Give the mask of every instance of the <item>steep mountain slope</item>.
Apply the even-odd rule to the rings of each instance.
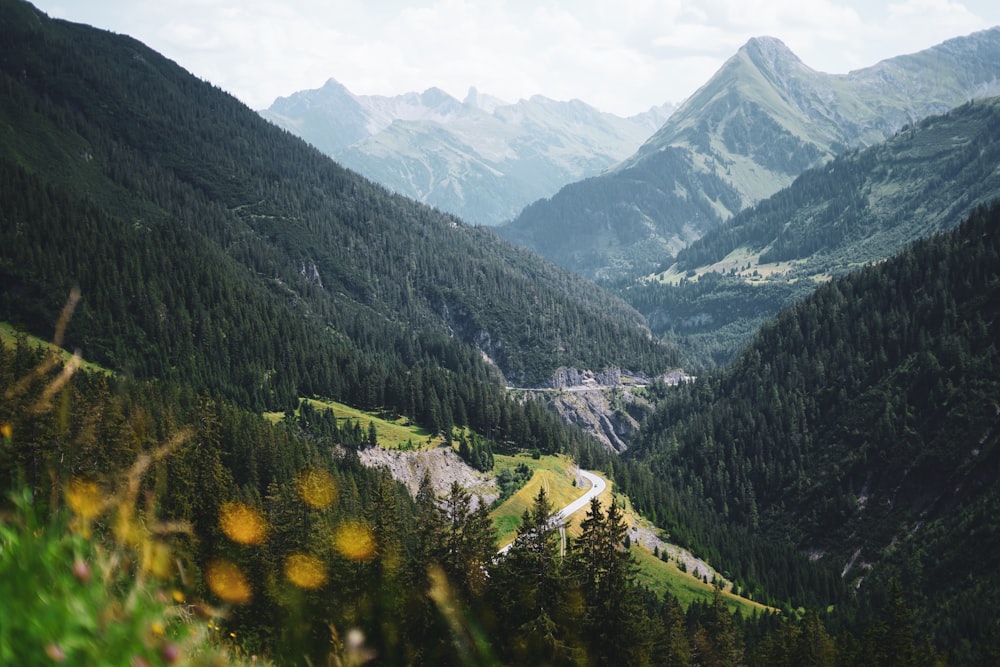
[[[2,228],[0,317],[45,335],[71,286],[79,285],[85,297],[67,337],[89,357],[145,377],[181,377],[254,406],[287,407],[298,395],[324,394],[371,406],[383,405],[440,425],[464,422],[500,392],[495,367],[512,383],[540,381],[559,367],[649,366],[651,371],[669,365],[670,353],[653,342],[636,311],[592,286],[455,219],[385,191],[348,171],[133,39],[47,18],[24,1],[6,0],[0,6],[4,35],[0,45],[0,152]],[[484,413],[479,416],[498,425],[511,416]],[[504,424],[506,435],[525,425]]]
[[[740,534],[762,535],[775,544],[790,542],[870,595],[895,575],[912,595],[920,627],[943,645],[967,649],[989,633],[1000,600],[1000,531],[995,513],[1000,504],[1000,380],[997,376],[1000,302],[1000,203],[978,209],[956,230],[915,244],[896,257],[825,285],[812,296],[779,314],[727,370],[703,379],[659,408],[631,450],[653,468],[647,479],[631,481],[626,489],[638,506],[696,528],[691,539],[708,539],[752,576],[753,557],[737,555]],[[713,513],[724,526],[711,538]]]
[[[790,184],[796,175],[849,148],[868,146],[928,115],[943,112],[966,101],[1000,93],[1000,28],[994,28],[844,75],[823,74],[808,68],[776,38],[753,38],[669,118],[662,128],[631,157],[607,174],[565,188],[549,200],[532,204],[515,220],[499,229],[501,235],[583,275],[606,280],[643,274],[722,221]]]
[[[354,95],[331,78],[321,89],[302,91],[276,101],[260,115],[302,137],[344,165],[396,191],[474,223],[493,225],[514,217],[528,203],[550,195],[569,182],[597,174],[629,155],[661,126],[673,108],[668,104],[627,119],[601,112],[580,101],[560,102],[537,96],[511,104],[480,94],[473,88],[462,102],[437,89],[391,97]]]
[[[678,253],[676,263],[644,283],[627,288],[625,295],[647,318],[656,333],[697,337],[709,345],[706,351],[722,363],[765,320],[830,277],[842,275],[862,264],[883,260],[915,240],[948,228],[978,204],[1000,196],[1000,97],[961,106],[942,116],[933,116],[868,149],[848,153],[819,168],[803,173],[791,186],[723,224]]]

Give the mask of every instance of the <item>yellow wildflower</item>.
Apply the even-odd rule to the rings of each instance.
[[[319,469],[311,469],[301,472],[297,480],[297,489],[300,496],[308,505],[316,509],[321,509],[331,506],[336,499],[337,490],[334,480],[327,471]]]
[[[100,515],[104,508],[104,499],[101,489],[96,482],[76,478],[71,480],[66,490],[65,495],[67,504],[76,515],[86,520],[91,520]]]
[[[218,560],[209,564],[205,572],[205,579],[211,591],[222,600],[235,604],[244,604],[250,601],[252,594],[250,585],[242,571],[233,563],[223,560]]]
[[[303,554],[294,554],[286,558],[284,566],[285,574],[292,583],[301,588],[309,590],[317,589],[326,583],[327,578],[326,569],[322,561],[314,556]]]
[[[266,539],[268,527],[265,519],[259,511],[248,505],[236,502],[228,502],[223,504],[220,513],[220,527],[227,537],[237,543],[248,545],[259,545]]]
[[[376,548],[375,539],[370,529],[365,525],[359,522],[348,522],[340,526],[337,530],[334,537],[334,547],[346,558],[357,561],[368,560],[375,556]]]

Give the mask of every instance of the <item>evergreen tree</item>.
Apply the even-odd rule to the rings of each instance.
[[[448,496],[444,498],[439,507],[440,517],[445,529],[440,549],[440,563],[455,586],[466,595],[483,593],[487,580],[487,567],[492,561],[496,552],[496,536],[487,507],[480,500],[474,510],[472,494],[455,481],[452,485]]]
[[[627,527],[622,510],[616,501],[612,501],[606,514],[602,510],[600,500],[595,496],[581,525],[582,533],[574,544],[573,569],[583,593],[585,627],[593,658],[600,664],[637,664],[642,611],[635,602],[634,582],[637,566],[631,552],[625,545]]]
[[[582,660],[581,648],[571,637],[579,618],[570,619],[565,608],[566,578],[561,570],[558,527],[554,521],[552,506],[543,486],[534,498],[531,508],[524,510],[513,546],[491,571],[491,587],[510,644],[506,647],[508,660],[520,664],[569,664]]]

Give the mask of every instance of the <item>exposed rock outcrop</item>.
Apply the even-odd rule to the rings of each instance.
[[[593,436],[610,450],[620,454],[628,448],[630,439],[638,429],[641,421],[654,407],[648,400],[634,391],[653,382],[652,377],[611,367],[599,372],[563,367],[538,388],[528,392],[543,401],[567,423],[578,425]],[[675,370],[656,378],[668,385],[676,385],[695,380],[681,370]]]
[[[499,495],[494,478],[474,469],[463,461],[451,448],[441,447],[432,450],[412,451],[387,450],[379,447],[360,449],[357,453],[362,464],[368,467],[383,467],[388,469],[392,477],[406,486],[412,495],[416,495],[421,481],[425,473],[429,473],[433,490],[438,497],[447,495],[453,483],[457,481],[460,485],[471,492],[474,497],[487,504],[492,503]]]

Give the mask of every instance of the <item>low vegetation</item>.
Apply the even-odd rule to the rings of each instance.
[[[388,415],[374,411],[363,410],[337,401],[313,399],[302,399],[308,406],[307,411],[322,418],[327,417],[326,410],[330,413],[336,421],[338,429],[360,430],[363,440],[367,438],[373,427],[376,435],[378,446],[389,449],[398,449],[408,451],[424,449],[433,449],[446,441],[440,434],[432,435],[427,429],[416,424],[408,417]],[[264,416],[273,422],[285,419],[287,412],[268,412]],[[293,414],[301,417],[302,413],[301,406]]]

